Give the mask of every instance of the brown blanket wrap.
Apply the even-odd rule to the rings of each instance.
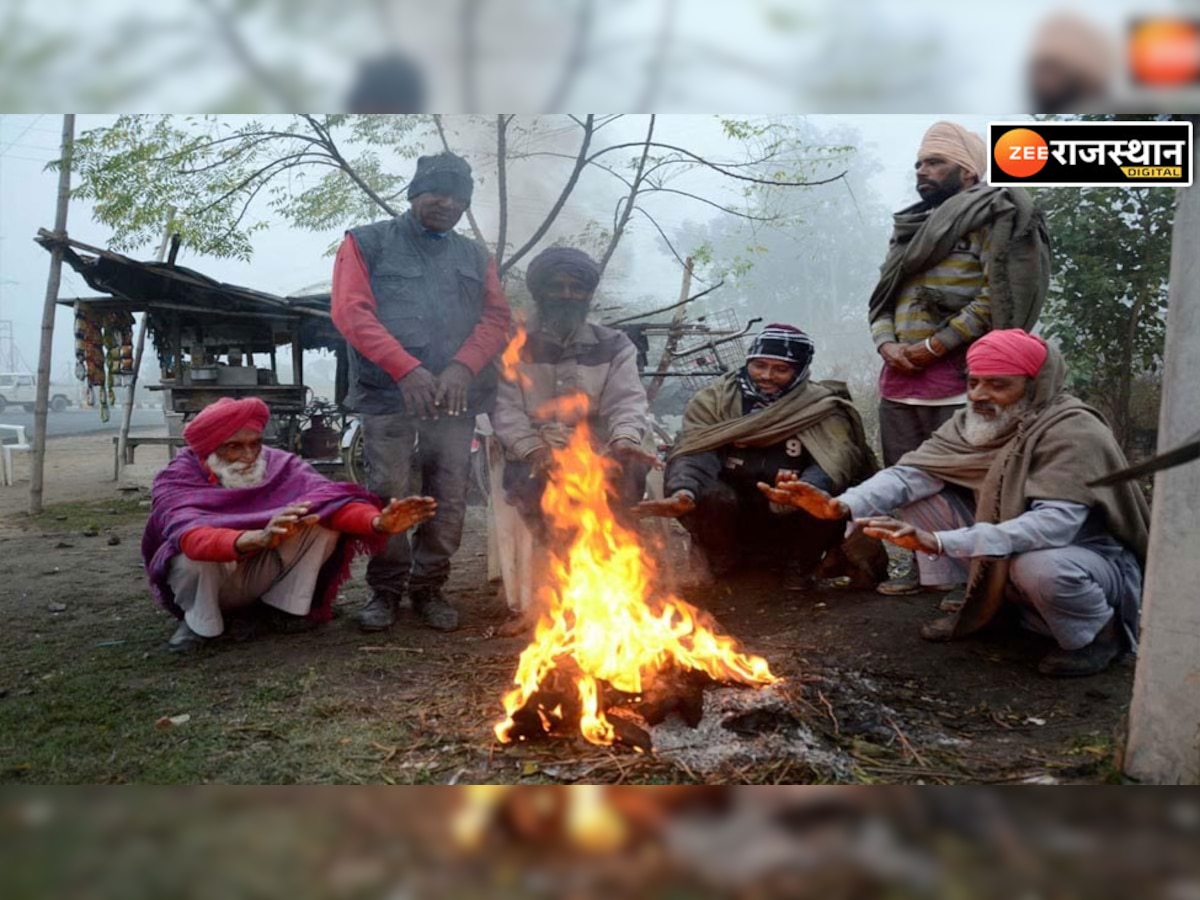
[[[1021,515],[1035,499],[1069,501],[1102,508],[1111,534],[1136,554],[1140,564],[1144,565],[1148,539],[1149,507],[1140,489],[1132,482],[1097,488],[1086,487],[1088,482],[1128,464],[1102,414],[1062,390],[1066,371],[1061,353],[1051,345],[1047,359],[1035,380],[1032,406],[1014,433],[991,445],[972,446],[963,436],[967,410],[961,410],[918,448],[902,457],[898,464],[919,468],[945,481],[973,490],[977,499],[976,522],[1003,522]],[[958,637],[976,631],[993,618],[1003,602],[1011,559],[976,558],[971,561],[965,604],[959,614],[954,633]]]
[[[1020,328],[1031,331],[1038,318],[1048,290],[1050,274],[1050,241],[1042,212],[1035,207],[1027,191],[1020,187],[997,187],[981,184],[960,192],[929,212],[917,204],[895,214],[891,247],[881,269],[881,277],[869,300],[869,320],[872,324],[885,312],[894,310],[895,300],[905,279],[938,265],[967,234],[985,226],[991,227],[988,289],[991,305],[992,329]]]
[[[737,373],[729,373],[699,391],[688,403],[680,435],[668,458],[713,450],[732,444],[765,447],[797,436],[820,467],[831,477],[838,493],[876,471],[876,461],[867,444],[861,419],[842,383],[809,381],[769,406],[746,415],[742,414],[742,394],[737,382]]]

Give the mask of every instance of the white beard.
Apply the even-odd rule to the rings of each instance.
[[[988,404],[989,409],[994,410],[994,416],[989,418],[982,415],[969,403],[966,409],[966,418],[963,434],[968,443],[974,446],[979,446],[997,443],[1014,431],[1023,415],[1028,411],[1031,405],[1031,399],[1026,397],[1016,403],[1006,407]]]
[[[264,480],[266,469],[266,455],[260,452],[254,463],[248,465],[237,463],[228,463],[224,461],[214,452],[207,457],[206,463],[210,469],[217,477],[222,486],[226,488],[247,488],[256,486]]]

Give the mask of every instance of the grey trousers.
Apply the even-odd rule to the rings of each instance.
[[[384,551],[371,557],[366,569],[366,581],[375,592],[398,595],[407,587],[442,586],[449,577],[451,556],[458,550],[462,535],[470,474],[470,450],[475,424],[475,415],[421,420],[405,414],[363,415],[364,452],[369,489],[386,501],[392,497],[401,498],[417,493],[434,497],[438,504],[435,517],[407,532],[390,536]],[[420,469],[419,483],[414,483],[414,468]]]
[[[920,446],[929,436],[954,415],[963,405],[952,405],[934,406],[905,404],[881,398],[879,409],[879,424],[884,468],[895,465],[902,456]]]
[[[1019,606],[1022,626],[1037,633],[1052,637],[1063,649],[1072,650],[1087,646],[1111,619],[1123,596],[1125,575],[1116,557],[1099,552],[1085,544],[1072,544],[1063,547],[1035,550],[1015,555],[1011,562],[1006,599]],[[962,497],[951,491],[943,491],[933,496],[913,503],[900,510],[900,518],[918,528],[932,532],[967,527],[975,523],[973,511]],[[966,582],[969,561],[945,556],[933,557],[918,551],[917,556],[921,583],[926,585]]]
[[[260,599],[263,603],[293,615],[305,615],[310,611],[320,570],[335,550],[341,534],[318,525],[300,529],[275,549],[259,553],[240,561],[219,562],[197,561],[178,553],[171,561],[168,582],[174,594],[176,603],[184,612],[184,620],[194,632],[204,637],[216,637],[225,630],[222,611],[241,607]]]

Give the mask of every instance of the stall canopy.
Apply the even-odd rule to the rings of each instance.
[[[90,288],[108,297],[85,298],[89,307],[98,312],[149,313],[148,326],[160,349],[171,335],[199,335],[205,347],[220,353],[220,348],[236,348],[245,353],[271,353],[278,345],[289,344],[298,336],[300,350],[331,350],[341,355],[345,343],[330,321],[328,294],[285,297],[218,281],[192,269],[168,262],[142,261],[66,238],[58,237],[43,229],[35,240],[49,251],[57,244],[62,247],[64,262],[83,277]],[[75,299],[63,299],[58,302],[71,307]]]

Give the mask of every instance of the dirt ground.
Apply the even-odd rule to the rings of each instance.
[[[937,595],[892,598],[830,587],[796,600],[782,593],[773,573],[740,575],[717,587],[684,593],[784,677],[791,720],[758,728],[804,727],[850,764],[836,771],[788,758],[698,772],[673,760],[571,742],[502,747],[491,732],[524,640],[493,636],[506,614],[494,583],[487,583],[485,509],[473,507],[449,587],[465,626],[452,636],[420,629],[408,612],[387,635],[360,635],[349,616],[366,599],[361,560],[339,599],[334,621],[306,634],[275,633],[252,620],[233,623],[225,637],[184,658],[164,652],[174,620],[151,604],[137,550],[152,474],[167,461],[164,448],[142,448],[120,485],[113,482],[111,440],[104,436],[53,439],[48,449],[45,513],[28,516],[27,461],[17,461],[18,484],[0,488],[0,748],[0,782],[471,783],[490,782],[767,783],[825,781],[922,783],[1027,782],[1099,783],[1118,779],[1121,728],[1133,678],[1130,660],[1093,678],[1063,681],[1039,677],[1034,666],[1048,645],[1034,636],[1001,632],[954,644],[930,645],[918,637],[919,624],[936,615]]]

